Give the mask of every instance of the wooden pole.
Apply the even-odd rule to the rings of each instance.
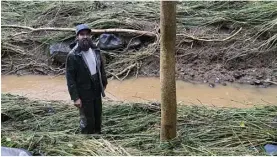
[[[176,122],[177,118],[176,111],[177,110],[176,105],[176,92],[175,69],[175,51],[176,29],[176,2],[172,1],[161,1],[160,29],[161,33],[161,40],[160,47],[161,45],[160,51],[161,49],[160,56],[161,54],[160,61],[160,71],[161,93],[161,127],[160,138],[162,141],[166,141],[172,139],[176,137]]]

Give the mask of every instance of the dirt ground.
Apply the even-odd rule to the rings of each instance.
[[[251,58],[241,59],[235,60],[229,63],[225,63],[222,59],[223,57],[214,53],[213,51],[207,51],[199,55],[197,54],[192,54],[182,57],[178,57],[182,55],[178,55],[176,58],[176,78],[182,80],[189,82],[198,83],[206,83],[212,86],[217,84],[226,85],[226,83],[238,83],[254,85],[258,87],[265,88],[269,86],[276,86],[277,78],[277,70],[276,65],[272,65],[276,62],[277,54],[272,53],[268,55],[262,55]],[[141,69],[139,74],[142,76],[159,76],[159,57],[151,57],[146,60],[143,65]],[[199,48],[194,51],[201,51],[201,48]]]

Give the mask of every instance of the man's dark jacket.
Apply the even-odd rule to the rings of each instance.
[[[95,50],[96,58],[96,67],[98,75],[98,77],[100,81],[95,83],[90,74],[90,73],[89,69],[82,55],[80,48],[76,45],[75,46],[70,52],[67,56],[66,67],[66,74],[67,84],[71,99],[72,100],[76,101],[80,98],[86,99],[90,99],[94,97],[100,97],[101,99],[101,93],[104,98],[105,96],[104,91],[107,85],[107,79],[104,67],[104,65],[102,57],[100,53],[100,50],[95,47],[91,47],[94,52]],[[100,86],[100,93],[99,90],[91,89],[98,83]],[[94,86],[91,85],[94,83]],[[95,91],[93,92],[90,91]]]

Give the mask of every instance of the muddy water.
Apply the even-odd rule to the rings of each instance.
[[[192,104],[222,107],[248,107],[261,104],[268,104],[277,105],[277,88],[258,88],[251,86],[235,84],[229,84],[226,86],[216,86],[215,88],[211,88],[206,84],[192,84],[181,81],[177,81],[176,85],[177,87],[177,101],[186,104],[192,105]],[[67,90],[66,81],[64,76],[52,77],[54,76],[36,76],[32,75],[30,76],[2,76],[1,80],[2,89],[2,93],[6,93],[8,92],[25,96],[33,99],[52,100],[58,100],[71,101]],[[108,99],[119,101],[139,102],[150,101],[160,101],[160,83],[159,78],[138,78],[136,79],[130,79],[122,82],[115,80],[110,80],[106,92]]]

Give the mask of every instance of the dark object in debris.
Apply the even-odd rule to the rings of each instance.
[[[251,146],[250,145],[249,150],[258,151],[258,150],[255,146]]]
[[[103,50],[112,50],[122,48],[124,43],[121,39],[113,34],[101,34],[99,38],[99,43],[98,41],[97,47],[98,47]]]
[[[159,103],[154,102],[150,104],[136,103],[134,103],[133,106],[136,107],[141,108],[147,111],[152,112],[156,112],[160,111],[160,108],[161,104]]]
[[[138,48],[142,43],[140,39],[138,38],[128,38],[128,37],[125,39],[115,36],[117,35],[111,34],[101,34],[98,42],[97,47],[103,50],[110,50],[119,49],[125,47],[128,49],[134,48]]]
[[[213,83],[209,83],[209,86],[212,88],[216,87],[215,86],[215,84]]]
[[[52,108],[48,108],[47,112],[48,110],[48,113],[55,113],[55,110]]]
[[[216,83],[220,83],[220,79],[218,78],[216,78],[214,82]]]
[[[140,39],[138,38],[132,38],[134,39],[130,39],[129,43],[127,43],[126,42],[127,46],[128,49],[133,48],[139,48],[137,47],[141,46],[142,43]]]
[[[274,156],[277,155],[277,145],[270,144],[266,144],[264,147],[267,154],[270,155]]]
[[[223,86],[227,86],[227,85],[224,81],[222,84]]]
[[[261,75],[256,76],[257,79],[261,79],[265,76]]]
[[[50,113],[55,113],[55,111],[53,107],[49,106],[47,106],[45,110],[45,112]]]
[[[260,80],[256,80],[255,82],[254,80],[254,84],[257,85],[262,85],[262,82]]]
[[[36,148],[32,150],[33,154],[33,156],[45,156],[47,155],[43,155],[45,154],[39,149]]]
[[[202,81],[205,83],[208,83],[208,81],[206,80]]]
[[[153,102],[149,105],[160,107],[162,105],[158,102]]]
[[[276,115],[271,124],[271,126],[277,129],[277,117]]]
[[[233,75],[235,79],[239,79],[244,76],[243,74],[239,72],[235,72]]]
[[[273,120],[275,122],[277,122],[277,114]]]
[[[1,113],[1,122],[4,122],[9,120],[12,119],[12,118],[7,115],[3,113]]]
[[[32,155],[29,151],[22,149],[18,148],[14,148],[4,147],[2,145],[1,150],[1,156],[32,156]]]
[[[263,84],[265,87],[266,88],[270,86],[272,84],[268,82],[264,82]]]
[[[266,86],[262,84],[263,85],[259,85],[258,87],[263,88],[267,88],[267,86]]]
[[[60,63],[65,63],[66,61],[67,54],[69,53],[71,49],[70,48],[69,43],[61,42],[63,43],[58,43],[51,45],[50,46],[50,53],[51,57],[55,60],[53,61],[56,61]]]
[[[227,81],[231,82],[234,82],[234,79],[231,78]]]

